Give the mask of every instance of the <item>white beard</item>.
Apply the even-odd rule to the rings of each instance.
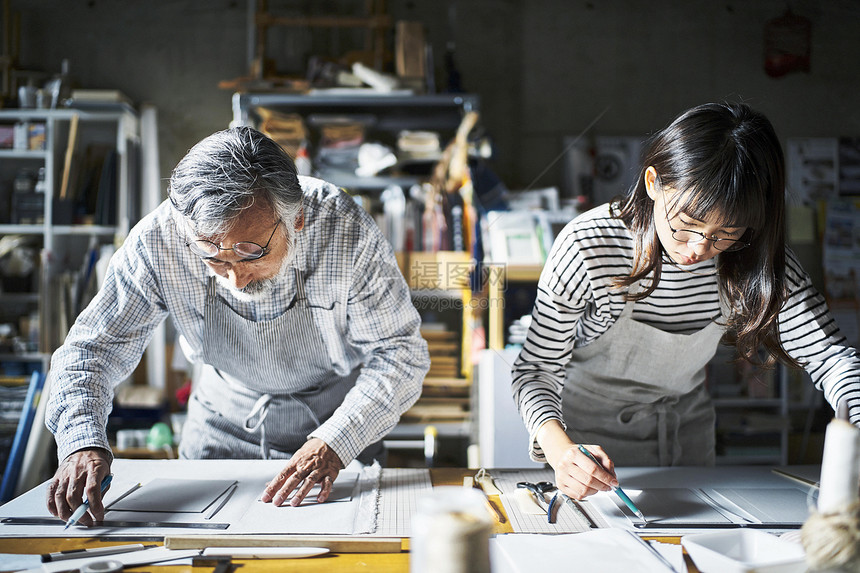
[[[295,258],[295,249],[290,248],[288,256],[284,260],[277,274],[269,278],[251,281],[241,289],[238,289],[233,286],[228,278],[212,273],[216,278],[217,282],[227,289],[237,299],[244,302],[258,302],[264,300],[269,297],[272,291],[278,284],[282,283],[290,272]]]

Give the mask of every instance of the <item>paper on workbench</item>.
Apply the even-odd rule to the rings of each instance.
[[[372,535],[387,537],[411,537],[411,519],[417,509],[418,499],[433,490],[429,470],[425,468],[384,468],[382,472],[380,479],[377,527]]]
[[[210,476],[239,483],[225,503],[209,520],[205,519],[211,510],[196,514],[125,511],[108,511],[105,520],[131,522],[127,527],[76,526],[64,531],[61,520],[52,519],[56,524],[0,524],[0,537],[105,537],[120,536],[129,538],[160,536],[179,533],[207,533],[209,525],[227,524],[226,528],[216,530],[225,533],[271,534],[354,534],[372,532],[376,526],[376,504],[379,488],[380,465],[365,466],[356,461],[341,473],[346,484],[352,483],[349,501],[319,504],[309,501],[296,508],[290,506],[275,508],[258,500],[268,481],[284,467],[284,460],[141,460],[115,459],[112,465],[114,477],[111,489],[106,493],[104,503],[109,505],[140,482],[144,485],[155,479],[190,479],[196,476]],[[0,507],[0,518],[51,518],[45,504],[47,482]],[[153,526],[142,522],[158,522]]]
[[[42,564],[41,558],[41,554],[16,554],[0,553],[0,570],[5,571],[18,571],[30,568],[40,569]]]
[[[713,524],[728,524],[732,521],[712,507],[692,489],[686,488],[650,488],[646,490],[624,489],[649,522],[669,526],[678,523]],[[608,492],[606,493],[624,515],[630,516],[630,510],[618,496]],[[631,518],[639,522],[635,516]]]
[[[817,491],[807,492],[793,488],[714,488],[714,496],[717,500],[721,497],[742,508],[764,523],[770,522],[803,524],[809,516],[809,503],[815,504],[817,497]]]
[[[625,487],[625,491],[648,519],[650,532],[658,529],[669,532],[683,528],[686,523],[699,528],[711,525],[718,527],[749,524],[764,525],[771,523],[778,525],[800,525],[809,517],[806,503],[807,493],[797,488],[649,488],[643,490]],[[619,498],[611,492],[602,492],[592,497],[594,504],[605,516],[610,526],[631,528],[640,522]]]
[[[182,479],[174,479],[156,478],[146,483],[127,496],[108,506],[111,511],[156,512],[179,513],[201,513],[223,495],[226,490],[236,483],[236,480]]]
[[[346,502],[352,500],[358,474],[353,472],[341,472],[334,483],[329,496],[325,503],[340,502]],[[316,484],[311,489],[301,504],[317,504],[317,497],[322,489],[320,484]],[[294,497],[296,489],[288,497],[287,501],[283,502],[286,504]]]
[[[369,499],[363,505],[358,498],[360,486],[357,473],[341,472],[335,482],[333,492],[341,502],[318,504],[314,495],[310,499],[306,498],[299,506],[294,507],[285,502],[280,506],[260,501],[259,496],[251,502],[235,527],[231,527],[230,532],[241,533],[250,528],[258,531],[262,529],[267,532],[278,531],[282,524],[289,522],[289,534],[313,534],[317,533],[340,534],[366,533],[372,530],[358,522],[367,522],[363,512],[376,513],[375,497],[371,508]],[[354,497],[357,503],[349,503]]]
[[[672,573],[673,569],[666,565],[629,531],[617,529],[596,529],[588,532],[559,535],[521,534],[498,535],[490,540],[491,567],[494,573],[531,573],[535,571],[599,571],[603,573],[628,573],[632,571],[639,573]],[[673,546],[677,549],[661,547],[669,556],[670,561],[677,571],[684,571],[681,546]]]

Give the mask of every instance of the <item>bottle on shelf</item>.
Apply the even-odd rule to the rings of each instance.
[[[306,143],[302,143],[296,153],[295,162],[297,173],[298,175],[309,176],[312,174],[312,163],[309,156]]]
[[[36,181],[34,188],[34,192],[43,194],[46,192],[45,171],[45,166],[39,168]]]

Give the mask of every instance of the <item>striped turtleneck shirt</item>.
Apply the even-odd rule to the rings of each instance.
[[[610,216],[608,205],[603,205],[579,216],[565,227],[556,240],[540,278],[531,324],[525,343],[513,367],[513,396],[531,438],[531,456],[544,462],[544,456],[535,440],[535,434],[542,424],[554,418],[562,422],[561,392],[565,379],[565,368],[573,349],[589,345],[611,327],[624,309],[626,289],[613,288],[612,282],[616,277],[629,275],[633,262],[634,247],[632,234],[621,221]],[[812,285],[793,252],[787,250],[786,281],[790,294],[778,318],[781,343],[788,354],[803,364],[815,385],[833,407],[842,402],[847,404],[851,422],[860,426],[860,358],[841,333],[823,298]],[[688,334],[702,329],[721,314],[716,269],[716,258],[680,268],[665,257],[660,281],[654,293],[633,305],[633,319],[671,333]]]

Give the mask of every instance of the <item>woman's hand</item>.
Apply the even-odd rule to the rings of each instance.
[[[332,490],[333,483],[343,466],[339,457],[325,442],[316,438],[311,438],[294,454],[285,467],[267,486],[261,498],[263,502],[271,502],[278,507],[289,497],[290,493],[296,490],[290,501],[291,506],[298,506],[317,483],[321,483],[321,490],[317,497],[317,501],[321,503],[327,500]]]
[[[536,437],[549,463],[555,471],[555,483],[561,492],[575,499],[582,499],[601,491],[608,491],[618,485],[613,462],[600,446],[591,445],[585,446],[600,463],[600,466],[579,450],[578,445],[572,442],[557,420],[550,420],[539,429]]]

